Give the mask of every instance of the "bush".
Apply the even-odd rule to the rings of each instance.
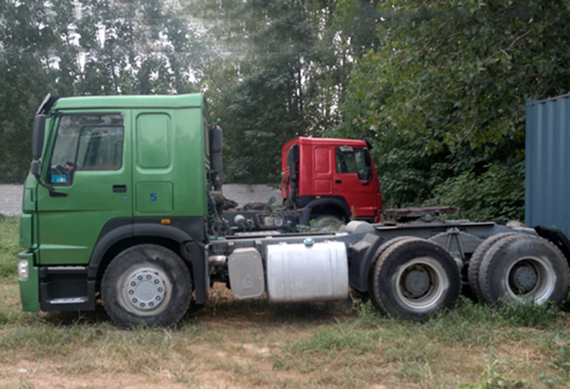
[[[15,217],[6,217],[0,214],[0,279],[7,278],[15,278],[17,274],[17,265],[18,261],[17,254],[20,250],[18,238],[19,232],[19,218]]]
[[[491,220],[524,220],[525,187],[524,172],[524,161],[506,164],[490,164],[484,173],[477,175],[472,171],[465,172],[458,176],[449,179],[435,189],[433,198],[427,201],[427,205],[451,205],[460,207],[459,217],[476,221]]]

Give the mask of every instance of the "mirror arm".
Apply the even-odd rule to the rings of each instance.
[[[47,184],[41,180],[39,160],[34,160],[32,161],[31,172],[32,174],[36,179],[40,185],[48,189],[50,197],[64,197],[68,195],[67,192],[57,191],[52,188],[54,187],[48,184]]]

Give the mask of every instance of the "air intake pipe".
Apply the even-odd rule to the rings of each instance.
[[[223,130],[218,126],[216,125],[211,127],[209,131],[210,139],[210,146],[211,166],[213,175],[213,183],[215,191],[221,191],[223,182]]]

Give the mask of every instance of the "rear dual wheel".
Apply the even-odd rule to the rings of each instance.
[[[481,295],[486,302],[493,305],[499,305],[507,301],[524,303],[530,301],[538,305],[549,303],[560,305],[568,295],[568,289],[570,273],[567,260],[559,249],[550,242],[538,236],[520,233],[505,235],[489,247],[482,260],[478,276],[478,281]]]
[[[482,299],[480,286],[479,285],[479,276],[481,265],[485,256],[492,246],[500,240],[508,236],[516,234],[515,232],[507,232],[505,233],[500,233],[489,237],[480,244],[476,248],[470,259],[467,270],[469,286],[474,295],[478,300]]]
[[[459,298],[461,287],[461,281],[459,269],[451,254],[440,245],[423,239],[410,237],[404,237],[389,241],[378,249],[377,260],[372,271],[369,288],[372,302],[381,311],[393,317],[424,320],[436,311],[454,308]]]

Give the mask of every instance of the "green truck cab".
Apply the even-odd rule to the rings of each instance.
[[[96,293],[100,288],[102,273],[118,253],[141,242],[152,243],[167,247],[188,258],[193,252],[193,269],[205,271],[203,248],[208,212],[206,185],[210,156],[206,106],[202,95],[178,96],[123,96],[46,99],[38,111],[36,126],[45,128],[42,139],[34,139],[37,159],[25,184],[21,230],[21,245],[29,250],[20,255],[27,265],[28,279],[20,282],[23,308],[30,311],[77,310],[94,309]],[[201,291],[197,290],[197,300],[206,298],[203,285]],[[203,278],[194,282],[197,286],[203,284]]]
[[[35,115],[32,143],[33,162],[24,189],[20,244],[26,250],[19,255],[18,273],[23,310],[30,311],[90,311],[101,303],[114,322],[123,327],[175,325],[187,311],[193,298],[197,305],[205,304],[212,283],[225,283],[238,300],[266,296],[271,303],[346,299],[350,290],[369,296],[376,309],[391,316],[408,319],[426,319],[439,310],[455,307],[463,284],[481,299],[493,305],[508,301],[560,304],[568,296],[570,241],[561,231],[545,228],[510,227],[492,222],[444,221],[427,214],[409,224],[372,224],[354,220],[336,232],[276,234],[262,231],[254,235],[226,236],[215,193],[221,189],[222,163],[222,136],[220,128],[208,124],[207,108],[202,94],[175,96],[118,96],[55,98],[48,95]]]

